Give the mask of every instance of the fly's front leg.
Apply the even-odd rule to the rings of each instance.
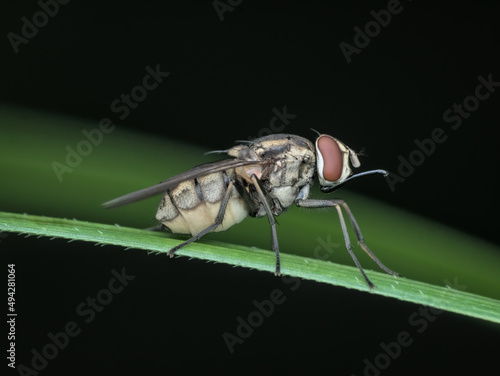
[[[365,243],[358,225],[348,206],[343,200],[331,199],[324,200],[306,199],[296,199],[296,205],[300,207],[311,208],[316,208],[335,207],[339,217],[346,248],[371,290],[376,286],[370,281],[353,252],[352,247],[347,230],[344,218],[342,213],[341,206],[345,209],[349,216],[351,223],[353,226],[360,245],[367,253],[383,270],[392,275],[399,275],[383,265],[368,248]]]
[[[354,217],[347,204],[344,200],[336,199],[338,200],[334,200],[339,204],[343,206],[349,217],[352,225],[355,231],[358,241],[358,243],[361,247],[377,264],[380,268],[390,275],[399,276],[399,274],[391,270],[384,265],[373,253],[368,247],[365,243],[360,229]]]
[[[260,186],[258,178],[252,173],[251,179],[252,183],[257,191],[259,198],[265,209],[269,222],[271,226],[272,248],[275,253],[276,257],[276,263],[275,276],[281,276],[280,267],[280,259],[279,248],[276,230],[276,223],[275,219],[268,202]]]
[[[227,206],[232,194],[232,189],[234,185],[233,181],[230,181],[228,185],[220,207],[214,223],[191,238],[184,242],[176,246],[169,250],[167,254],[171,257],[173,257],[175,252],[179,249],[193,242],[199,240],[203,236],[215,230],[218,226],[222,224],[227,207]]]

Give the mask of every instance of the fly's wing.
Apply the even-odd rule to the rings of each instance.
[[[255,161],[231,159],[210,163],[202,164],[187,171],[150,187],[113,199],[102,204],[105,208],[112,208],[122,206],[128,204],[153,196],[157,194],[166,192],[170,188],[177,186],[181,182],[193,179],[214,173],[249,165],[261,165],[268,162],[262,161]]]

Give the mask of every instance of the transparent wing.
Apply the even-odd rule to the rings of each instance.
[[[128,204],[153,196],[157,194],[166,192],[167,189],[177,186],[181,182],[193,179],[214,173],[249,165],[261,165],[269,162],[263,161],[254,161],[231,159],[203,164],[195,167],[185,172],[150,187],[113,199],[102,204],[105,208],[114,208]]]

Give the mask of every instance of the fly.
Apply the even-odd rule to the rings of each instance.
[[[333,207],[337,211],[347,250],[370,288],[375,288],[374,284],[369,280],[353,252],[342,210],[346,212],[353,227],[359,244],[381,269],[392,275],[399,275],[383,265],[365,243],[359,227],[347,204],[342,199],[309,199],[310,188],[317,176],[323,193],[331,192],[354,178],[377,173],[388,175],[386,170],[374,170],[353,174],[352,169],[361,166],[357,154],[351,149],[334,137],[319,133],[314,146],[309,140],[299,136],[287,134],[276,134],[259,138],[223,151],[232,158],[198,166],[153,186],[111,200],[103,204],[107,208],[122,206],[158,194],[163,194],[155,218],[172,233],[193,235],[190,239],[170,249],[167,253],[172,257],[177,250],[199,239],[207,233],[225,230],[247,217],[267,217],[271,228],[272,248],[276,256],[275,274],[280,275],[280,258],[275,218],[294,203],[299,207],[310,208],[320,208]]]

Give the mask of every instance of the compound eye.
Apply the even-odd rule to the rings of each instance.
[[[317,145],[318,155],[320,162],[318,167],[321,167],[321,171],[317,171],[322,175],[325,180],[332,182],[336,182],[341,178],[343,170],[343,154],[336,140],[328,135],[321,135],[317,141]]]

